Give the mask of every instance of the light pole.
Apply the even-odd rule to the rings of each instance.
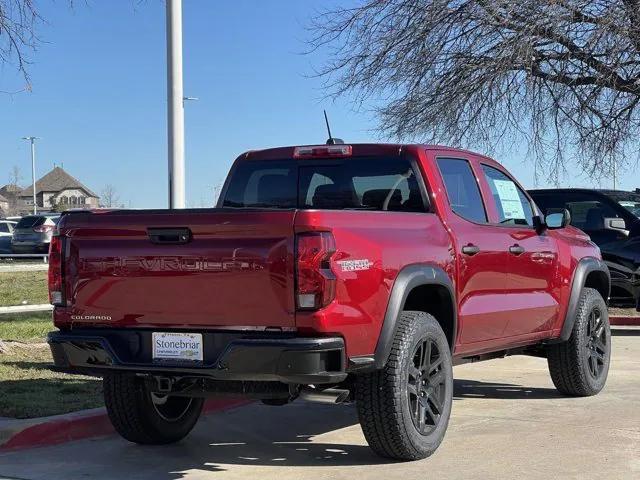
[[[22,137],[23,140],[30,140],[31,150],[32,176],[33,212],[35,216],[37,213],[36,191],[35,168],[35,141],[41,137],[30,136]]]
[[[169,208],[185,208],[185,176],[184,153],[184,109],[182,61],[182,0],[166,0],[167,70],[168,125],[169,202]]]

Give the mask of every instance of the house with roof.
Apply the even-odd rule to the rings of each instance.
[[[4,217],[17,214],[18,212],[18,194],[22,191],[22,187],[14,184],[8,184],[0,187],[0,217]]]
[[[48,210],[62,210],[76,208],[99,208],[99,196],[75,178],[66,172],[63,168],[56,166],[52,170],[36,181],[35,187],[36,191],[36,203],[39,209]],[[30,210],[33,206],[33,189],[31,185],[19,191],[18,197],[19,202],[23,209]]]
[[[9,211],[9,207],[10,203],[9,200],[0,194],[0,218],[7,215]]]

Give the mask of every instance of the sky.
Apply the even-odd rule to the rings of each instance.
[[[43,43],[29,56],[32,91],[0,95],[0,184],[8,183],[10,167],[20,166],[24,186],[31,181],[29,145],[20,138],[29,135],[41,137],[36,146],[36,177],[40,177],[58,164],[98,194],[108,183],[116,187],[122,205],[136,208],[167,207],[166,74],[165,3],[160,0],[87,0],[70,7],[66,0],[39,0],[38,5],[46,23],[38,26],[38,33]],[[285,145],[323,143],[327,137],[321,110],[328,109],[333,134],[350,142],[386,141],[375,132],[376,120],[366,107],[354,111],[346,98],[335,102],[325,97],[320,80],[312,77],[313,67],[322,65],[324,52],[306,56],[309,21],[328,1],[183,0],[184,94],[200,99],[185,104],[186,172],[187,207],[212,206],[215,188],[222,183],[233,160],[245,150]],[[498,158],[526,187],[534,187],[533,170],[524,153],[515,151]],[[0,67],[0,91],[18,91],[24,84],[11,65]],[[598,185],[570,174],[564,185],[610,187],[606,181]],[[618,188],[637,188],[638,179],[635,174],[620,179]]]

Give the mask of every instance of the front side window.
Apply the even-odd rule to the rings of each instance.
[[[468,161],[460,159],[441,158],[437,160],[438,167],[443,178],[449,201],[452,210],[461,217],[476,223],[487,223],[487,218],[481,194],[476,180],[470,165]]]
[[[513,225],[533,225],[533,208],[529,200],[524,193],[515,183],[512,179],[498,169],[482,164],[482,169],[491,190],[498,214],[498,220],[500,224]]]
[[[615,192],[606,194],[613,200],[630,212],[636,217],[640,218],[640,194],[631,192]]]
[[[572,225],[584,231],[591,232],[605,230],[605,218],[615,218],[621,216],[611,206],[601,200],[599,196],[589,194],[580,192],[538,193],[534,192],[533,196],[539,206],[546,212],[552,208],[564,208],[569,211]]]
[[[572,201],[566,202],[565,206],[569,211],[571,215],[573,225],[587,232],[605,230],[605,219],[618,217],[617,212],[610,206],[596,199],[583,198],[579,201]]]

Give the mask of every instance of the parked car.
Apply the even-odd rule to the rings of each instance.
[[[4,219],[0,219],[0,254],[7,254],[11,253],[11,240],[16,223],[12,221]]]
[[[528,191],[541,210],[565,208],[571,213],[571,224],[587,233],[600,248],[603,258],[611,273],[612,282],[611,289],[611,303],[615,306],[640,308],[640,219],[640,193],[630,192],[612,190],[572,189],[543,189]]]
[[[11,246],[12,252],[17,254],[36,253],[48,253],[52,235],[56,228],[56,224],[60,217],[59,216],[29,215],[21,218],[16,225],[11,242]]]
[[[366,144],[289,147],[244,153],[234,162],[216,209],[77,212],[63,214],[51,246],[49,284],[55,327],[48,339],[58,371],[102,376],[107,412],[116,429],[125,439],[142,444],[167,444],[185,437],[199,418],[205,396],[233,394],[259,398],[269,405],[284,405],[298,398],[333,403],[355,400],[364,435],[373,450],[384,457],[406,460],[423,458],[435,452],[447,430],[453,396],[452,364],[522,354],[547,358],[551,377],[559,392],[573,396],[595,395],[605,386],[612,346],[606,303],[610,287],[609,273],[598,249],[583,232],[568,225],[568,211],[552,211],[543,219],[527,193],[498,162],[470,152],[442,147]],[[585,416],[607,414],[592,405]]]

